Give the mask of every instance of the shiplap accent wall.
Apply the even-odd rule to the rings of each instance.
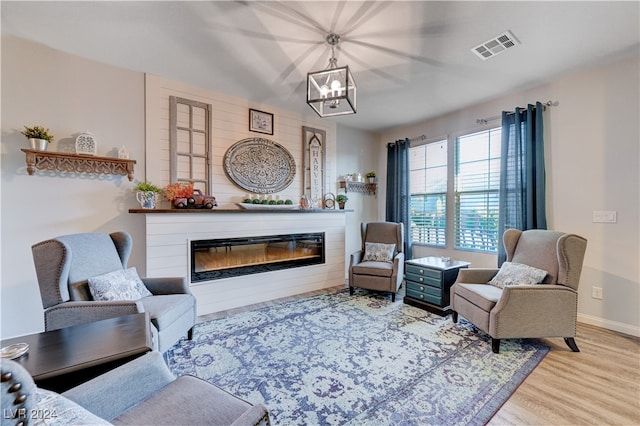
[[[192,239],[226,238],[308,232],[326,232],[325,264],[257,274],[193,284],[191,288],[197,300],[199,315],[338,285],[345,284],[345,213],[229,213],[217,212],[210,214],[146,214],[146,264],[148,276],[189,276],[188,241]],[[297,203],[303,193],[303,169],[302,127],[306,126],[324,130],[326,134],[326,164],[325,187],[328,192],[337,192],[336,154],[336,126],[333,122],[280,109],[205,89],[147,74],[145,78],[145,91],[146,171],[136,174],[162,187],[170,183],[169,156],[169,97],[174,96],[211,104],[211,146],[212,154],[210,194],[215,196],[219,205],[216,209],[235,208],[235,203],[242,201],[249,192],[235,185],[226,175],[223,168],[224,153],[235,143],[246,138],[259,137],[273,140],[287,149],[296,161],[296,175],[291,185],[278,194],[283,199],[290,199]],[[251,132],[248,130],[250,108],[272,113],[274,117],[274,135]]]
[[[197,315],[202,315],[260,302],[345,284],[345,212],[283,213],[234,213],[216,212],[195,214],[173,213],[144,214],[146,219],[147,277],[189,276],[189,241],[194,240],[273,235],[309,232],[325,232],[325,263],[321,264],[191,284],[191,289],[197,300]]]
[[[226,152],[233,144],[245,138],[258,137],[273,140],[286,148],[296,161],[296,175],[291,185],[278,194],[283,199],[290,199],[297,203],[303,192],[303,177],[302,126],[308,126],[326,131],[326,175],[325,187],[327,191],[335,193],[337,189],[336,156],[336,124],[330,121],[325,121],[311,115],[307,116],[261,104],[253,103],[247,100],[147,74],[145,78],[146,152],[146,179],[162,186],[170,184],[169,163],[169,96],[175,96],[206,103],[212,104],[211,139],[212,161],[210,194],[215,196],[221,207],[228,207],[242,201],[248,192],[234,184],[226,175],[223,168],[223,159]],[[248,130],[250,108],[274,114],[274,135],[252,132]]]

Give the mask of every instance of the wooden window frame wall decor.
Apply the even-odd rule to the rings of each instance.
[[[303,191],[307,196],[316,206],[324,208],[326,169],[326,131],[304,126],[302,127],[303,159]]]
[[[193,184],[195,188],[199,188],[206,194],[210,194],[211,184],[210,178],[211,174],[211,112],[212,108],[210,104],[200,102],[174,96],[170,96],[169,120],[170,128],[170,177],[171,183],[184,182],[189,182]],[[178,126],[178,104],[188,105],[189,111],[189,124],[187,127],[183,126]],[[178,130],[188,132],[189,136],[189,152],[178,151]],[[205,113],[204,130],[198,128],[194,128],[194,116],[193,112],[194,108],[203,109]],[[179,157],[184,157],[188,159],[189,165],[189,177],[178,176],[178,161]],[[194,134],[204,134],[204,154],[194,153]],[[194,159],[204,159],[205,165],[204,176],[194,176]]]
[[[253,132],[262,133],[272,135],[274,134],[274,118],[273,114],[266,112],[253,109],[249,109],[249,130]]]

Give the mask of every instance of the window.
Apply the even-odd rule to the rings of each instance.
[[[458,137],[455,142],[455,211],[454,215],[455,235],[455,249],[472,250],[490,253],[497,253],[498,239],[499,192],[500,180],[501,127],[479,132]]]
[[[170,96],[170,163],[171,183],[182,182],[192,182],[195,188],[201,190],[204,194],[208,194],[210,190],[209,174],[210,154],[210,105],[196,101]]]
[[[409,233],[412,242],[442,247],[446,246],[446,208],[447,186],[447,140],[438,141],[410,148],[410,217],[411,223]]]

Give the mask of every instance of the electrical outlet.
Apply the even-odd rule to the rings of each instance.
[[[603,290],[601,287],[597,287],[593,286],[592,289],[592,298],[602,300],[603,298]]]
[[[617,211],[593,211],[592,218],[592,223],[617,223]]]

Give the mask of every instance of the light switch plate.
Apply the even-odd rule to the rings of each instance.
[[[593,211],[593,222],[596,223],[617,223],[617,212],[615,211]]]

